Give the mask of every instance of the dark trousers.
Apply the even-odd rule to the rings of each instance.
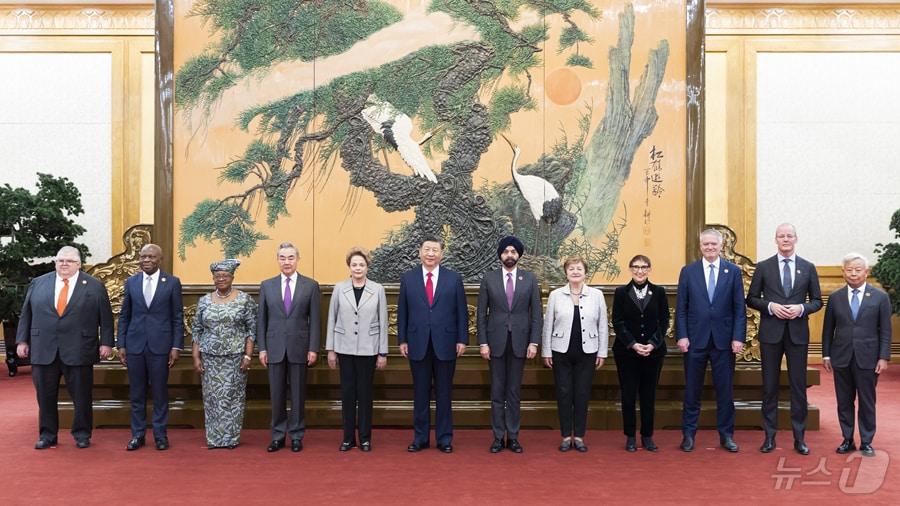
[[[734,432],[735,410],[733,399],[733,379],[735,363],[735,356],[730,349],[720,350],[715,347],[711,336],[707,347],[699,349],[692,346],[684,356],[684,365],[686,380],[683,408],[683,433],[692,437],[696,433],[701,404],[701,395],[704,384],[707,362],[711,365],[713,382],[716,394],[717,414],[717,429],[721,438],[732,437]]]
[[[572,336],[567,353],[553,352],[552,357],[561,433],[563,437],[573,436],[584,437],[586,430],[586,422],[592,383],[595,369],[596,353],[585,353],[577,336]]]
[[[358,422],[360,442],[366,442],[371,440],[371,436],[373,412],[373,387],[376,356],[360,356],[344,354],[337,354],[339,364],[341,385],[343,435],[343,442],[352,442],[356,440],[356,430]]]
[[[167,384],[169,371],[168,362],[168,355],[155,355],[146,350],[142,353],[135,354],[127,353],[127,372],[129,381],[131,408],[131,431],[133,437],[144,437],[147,427],[146,404],[148,384],[153,402],[152,426],[155,439],[167,437],[168,396]]]
[[[511,439],[518,439],[521,422],[520,407],[520,395],[525,359],[516,357],[512,349],[512,338],[508,334],[506,347],[502,356],[492,356],[488,363],[491,375],[491,424],[495,439],[501,439],[505,436]]]
[[[455,370],[456,360],[439,360],[436,356],[432,345],[430,341],[423,360],[410,360],[410,366],[413,380],[414,394],[413,416],[414,434],[414,442],[420,445],[425,445],[429,444],[430,407],[432,384],[434,388],[436,410],[435,415],[435,437],[438,444],[451,444],[453,435],[452,420],[452,386]]]
[[[267,367],[270,385],[270,393],[272,412],[272,440],[284,440],[288,434],[292,440],[302,440],[305,433],[305,420],[304,416],[307,367],[306,363],[291,363],[286,360],[276,363],[268,363]],[[291,408],[289,418],[287,410],[287,389],[290,389]]]
[[[851,356],[848,367],[833,368],[838,417],[843,438],[852,440],[854,433],[854,410],[855,400],[858,396],[858,415],[860,442],[871,444],[876,430],[876,388],[878,376],[873,369],[862,369],[858,367],[855,356]]]
[[[786,355],[790,392],[790,408],[792,428],[794,439],[800,441],[804,440],[805,426],[808,412],[806,374],[808,351],[808,344],[796,344],[791,341],[787,325],[781,340],[777,343],[760,343],[761,353],[763,388],[762,410],[763,426],[767,437],[774,437],[777,430],[778,392],[779,388],[782,357]]]
[[[636,400],[639,395],[640,401],[641,427],[640,432],[642,436],[649,437],[653,435],[654,428],[655,398],[658,382],[664,359],[664,355],[642,357],[633,352],[627,351],[614,354],[616,363],[621,392],[621,404],[624,434],[629,437],[634,437],[636,433]]]
[[[92,400],[93,366],[69,366],[62,363],[58,355],[54,361],[47,365],[32,365],[32,377],[36,391],[39,410],[39,438],[47,440],[56,440],[59,427],[58,412],[58,397],[60,378],[65,377],[67,390],[74,404],[74,416],[71,433],[76,440],[90,438],[92,433]]]

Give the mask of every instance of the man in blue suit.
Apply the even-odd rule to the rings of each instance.
[[[693,451],[707,362],[711,364],[713,381],[716,392],[717,412],[717,425],[721,446],[730,452],[737,452],[739,448],[733,439],[735,414],[732,389],[736,354],[742,353],[746,332],[746,315],[741,268],[720,257],[723,240],[721,233],[714,229],[706,229],[700,235],[700,248],[703,258],[682,268],[679,278],[676,312],[677,345],[684,354],[684,365],[686,381],[683,408],[683,438],[681,449],[686,452]]]
[[[438,449],[445,453],[452,453],[452,420],[451,405],[453,377],[457,358],[464,353],[468,342],[468,310],[461,276],[455,271],[440,267],[444,245],[441,240],[433,237],[425,237],[420,248],[421,267],[413,268],[401,277],[397,314],[398,341],[401,354],[410,360],[414,391],[414,440],[408,447],[408,452],[417,452],[429,446],[430,405],[432,385],[435,391],[436,403],[435,437]]]
[[[169,370],[175,363],[183,346],[184,337],[182,287],[179,278],[158,269],[162,258],[162,249],[154,244],[147,244],[140,251],[141,272],[127,278],[124,289],[124,297],[118,322],[117,346],[121,363],[127,367],[132,408],[130,421],[132,437],[125,448],[129,451],[137,450],[145,444],[147,388],[149,383],[153,401],[152,429],[157,450],[166,450],[170,447],[167,435],[168,398],[167,383]]]

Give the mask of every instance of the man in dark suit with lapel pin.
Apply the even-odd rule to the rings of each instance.
[[[277,257],[281,274],[264,281],[260,284],[257,338],[260,362],[268,371],[272,412],[272,440],[266,451],[274,452],[284,447],[287,435],[291,438],[291,451],[301,452],[305,428],[304,412],[307,369],[316,363],[320,340],[320,288],[316,281],[297,273],[299,254],[297,248],[290,243],[283,243],[279,246]],[[290,418],[286,406],[287,397],[286,387],[290,385],[291,403]]]
[[[525,360],[536,357],[541,338],[542,314],[540,291],[536,278],[531,272],[517,268],[518,259],[524,254],[524,244],[513,235],[501,239],[498,248],[498,254],[502,267],[485,274],[480,285],[477,308],[477,336],[481,356],[488,361],[491,374],[491,422],[494,438],[490,448],[490,453],[498,453],[506,446],[515,453],[520,453],[524,450],[518,440],[521,422],[520,409],[520,393]]]
[[[809,337],[808,316],[822,308],[821,290],[815,266],[810,262],[796,255],[795,249],[797,240],[796,228],[791,224],[783,223],[776,228],[775,240],[778,250],[777,254],[757,264],[747,295],[747,305],[760,312],[759,337],[761,352],[763,389],[762,414],[765,439],[759,450],[764,453],[772,452],[776,446],[778,394],[782,357],[786,355],[790,393],[791,419],[795,451],[802,455],[809,455],[809,449],[805,442],[805,429],[808,410],[806,375]]]
[[[887,294],[866,283],[869,268],[867,259],[858,253],[850,253],[844,257],[842,272],[847,285],[829,295],[824,318],[822,341],[823,366],[828,373],[833,372],[838,414],[843,440],[835,452],[845,454],[855,450],[854,435],[854,399],[858,398],[858,417],[860,441],[860,451],[863,456],[871,457],[876,454],[872,444],[876,428],[876,388],[878,376],[887,369],[890,358],[891,334],[891,304]]]
[[[167,435],[168,397],[167,385],[169,370],[178,359],[184,340],[182,289],[179,278],[158,269],[163,256],[160,246],[148,244],[141,249],[139,258],[141,271],[127,279],[124,288],[124,297],[118,322],[117,347],[121,363],[127,367],[130,388],[132,437],[125,449],[132,452],[145,444],[147,388],[149,384],[153,401],[152,426],[156,450],[166,450],[170,447]]]
[[[67,388],[74,405],[74,416],[71,431],[78,448],[89,448],[92,431],[92,401],[93,365],[103,358],[111,358],[114,341],[113,319],[107,290],[99,280],[81,271],[80,253],[75,247],[65,246],[58,251],[55,260],[55,271],[33,279],[27,291],[16,335],[17,353],[21,358],[31,357],[33,383],[36,389],[39,411],[39,439],[34,447],[39,450],[57,445],[58,421],[58,394],[60,377],[65,377]]]
[[[440,239],[428,236],[422,241],[419,253],[422,265],[406,272],[401,278],[397,312],[398,343],[401,354],[410,360],[414,392],[414,440],[406,450],[416,452],[429,447],[430,403],[432,386],[434,387],[436,406],[435,435],[438,449],[445,453],[452,453],[452,386],[457,358],[464,353],[468,340],[468,310],[461,276],[457,272],[440,266],[444,245]]]
[[[711,364],[713,381],[716,393],[717,428],[721,447],[730,452],[737,452],[739,448],[733,439],[735,415],[733,399],[733,379],[736,355],[742,352],[746,333],[746,317],[742,277],[740,267],[720,257],[723,241],[721,233],[714,229],[706,229],[700,235],[700,248],[703,258],[682,268],[679,278],[676,309],[677,345],[684,355],[685,387],[683,406],[683,438],[681,449],[686,452],[693,451],[701,403],[701,396],[707,363]]]

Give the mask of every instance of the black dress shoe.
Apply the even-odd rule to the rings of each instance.
[[[583,440],[576,438],[574,438],[572,443],[576,450],[582,453],[586,452],[588,451],[588,447],[584,444]]]
[[[680,449],[685,452],[692,452],[694,449],[694,439],[692,436],[684,435],[682,441],[680,445]]]
[[[571,449],[572,445],[572,439],[564,439],[560,445],[559,447],[559,451],[562,452],[567,452]]]
[[[767,436],[764,441],[764,442],[759,449],[760,452],[765,453],[771,453],[776,447],[775,437],[773,436],[771,437]]]
[[[492,443],[489,449],[490,453],[499,453],[504,448],[505,444],[503,439],[499,439],[495,438]]]
[[[423,443],[421,444],[414,442],[407,447],[407,451],[410,452],[418,452],[424,449],[430,448],[428,443]]]
[[[302,451],[303,447],[302,440],[300,439],[293,439],[291,443],[291,451],[296,453]]]
[[[844,439],[840,445],[835,451],[839,454],[846,454],[857,449],[852,439]]]
[[[283,440],[272,440],[270,444],[267,448],[267,452],[276,452],[281,449],[285,447],[285,440],[281,439]]]
[[[863,456],[868,457],[875,457],[875,451],[871,444],[867,443],[861,443],[860,447],[860,451]]]
[[[84,438],[76,440],[76,447],[80,449],[84,449],[90,447],[90,439],[88,438]]]
[[[637,451],[636,440],[634,436],[627,436],[626,438],[625,449],[628,452],[635,452]]]
[[[160,451],[164,451],[169,449],[169,442],[167,438],[168,437],[162,437],[160,438],[156,438],[155,441],[155,445],[156,449]]]
[[[145,444],[145,437],[133,437],[128,443],[126,447],[126,451],[134,451],[144,446]]]
[[[801,455],[807,455],[811,452],[808,447],[803,440],[794,440],[794,448],[797,453]]]
[[[37,450],[42,450],[57,446],[57,439],[44,439],[42,438],[37,441],[34,448]]]
[[[658,448],[651,436],[642,436],[641,439],[643,448],[648,451],[653,452],[658,452]]]
[[[370,452],[371,450],[371,445],[370,441],[364,441],[360,443],[360,450],[364,452]]]
[[[451,444],[437,444],[437,449],[442,452],[447,454],[452,453],[453,449]]]
[[[357,446],[356,445],[355,441],[347,442],[349,441],[343,441],[339,447],[339,451],[344,452],[348,451],[353,448]]]
[[[522,453],[524,449],[517,439],[509,439],[508,442],[507,446],[512,452],[517,453]]]
[[[734,440],[730,437],[720,438],[720,446],[727,451],[732,453],[736,453],[739,451],[739,447]]]

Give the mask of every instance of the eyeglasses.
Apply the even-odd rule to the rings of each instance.
[[[55,262],[59,264],[76,264],[80,262],[79,260],[65,259],[56,259]]]
[[[630,266],[630,269],[636,271],[646,271],[650,270],[650,266],[648,265],[634,265]]]

